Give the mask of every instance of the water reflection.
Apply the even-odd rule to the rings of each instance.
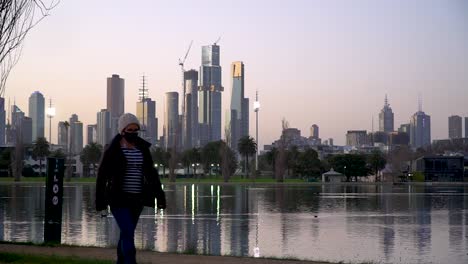
[[[137,229],[136,242],[138,248],[168,252],[182,252],[217,255],[253,256],[255,248],[259,247],[261,256],[293,257],[306,259],[353,262],[371,261],[381,263],[468,263],[468,187],[396,186],[377,186],[373,185],[351,186],[329,185],[320,186],[230,185],[165,185],[168,204],[168,209],[163,212],[148,208],[144,210]],[[63,243],[80,245],[115,246],[118,240],[118,228],[111,216],[102,218],[94,212],[94,184],[75,184],[66,186],[64,192],[62,235]],[[41,242],[43,238],[44,201],[45,187],[41,184],[1,184],[0,189],[0,240]]]

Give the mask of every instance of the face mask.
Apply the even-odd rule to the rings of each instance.
[[[124,132],[123,136],[127,142],[131,143],[135,143],[138,137],[138,133],[136,132],[134,133]]]

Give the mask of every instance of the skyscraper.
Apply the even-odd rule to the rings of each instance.
[[[38,91],[34,91],[29,98],[29,116],[32,120],[32,140],[35,141],[39,137],[44,137],[45,114],[45,100],[43,95]]]
[[[1,97],[0,98],[0,145],[5,145],[6,139],[6,118],[5,103],[5,99]]]
[[[180,130],[179,115],[178,104],[179,96],[177,92],[167,92],[165,95],[165,109],[164,132],[164,137],[165,143],[164,145],[166,149],[173,148],[178,149],[181,142],[177,142],[180,137]]]
[[[117,74],[113,74],[111,78],[107,78],[107,109],[111,114],[111,135],[118,133],[117,129],[119,117],[124,113],[124,108],[125,84],[124,79],[119,77]]]
[[[95,124],[93,125],[88,125],[87,128],[87,144],[96,143],[97,141],[97,125]]]
[[[221,83],[220,49],[219,45],[213,44],[214,45],[202,46],[202,65],[200,69],[199,107],[200,139],[200,145],[202,146],[211,141],[216,141],[221,139],[221,111],[222,101],[221,93],[224,89]]]
[[[106,146],[117,133],[115,133],[111,134],[111,113],[106,109],[102,109],[101,111],[97,113],[97,143],[104,147],[105,146]]]
[[[319,137],[319,129],[318,125],[314,124],[312,125],[310,131],[311,129],[311,138],[316,139],[320,138]]]
[[[380,113],[379,114],[379,131],[388,133],[394,131],[394,114],[389,104],[388,103],[388,99],[386,94],[385,99],[384,106]]]
[[[237,150],[237,146],[240,139],[241,138],[249,135],[249,99],[244,97],[245,87],[245,70],[243,62],[238,61],[232,63],[231,68],[232,85],[231,98],[231,102],[228,120],[229,128],[231,136],[231,142],[227,142],[233,150]]]
[[[449,138],[452,139],[462,138],[462,117],[457,115],[453,115],[448,118],[448,130]]]
[[[72,115],[69,120],[69,131],[68,141],[70,144],[70,152],[74,155],[76,155],[81,154],[80,153],[83,148],[83,124],[78,120],[78,116],[76,114],[72,114]]]
[[[468,117],[465,117],[465,138],[468,138]]]
[[[68,150],[68,129],[65,125],[65,122],[61,121],[58,124],[58,145],[61,146],[66,150]]]
[[[198,130],[199,130],[198,117],[198,72],[194,69],[184,72],[184,85],[186,90],[185,107],[185,119],[183,122],[183,130],[184,148],[186,149],[195,147],[199,145]]]
[[[32,144],[35,140],[33,140],[32,131],[33,133],[33,122],[32,118],[28,117],[23,117],[21,121],[20,134],[22,137],[22,143],[28,145],[28,144]]]
[[[411,118],[410,123],[410,144],[413,148],[417,148],[429,146],[431,143],[431,127],[430,116],[425,114],[424,112],[420,110],[414,114]]]
[[[347,131],[346,138],[346,145],[349,146],[353,146],[358,147],[369,144],[369,138],[366,130],[350,130],[352,131]]]
[[[79,121],[75,121],[70,127],[73,134],[73,136],[71,142],[72,146],[71,150],[74,155],[79,155],[83,149],[83,123]]]
[[[136,109],[137,117],[142,127],[141,136],[146,140],[152,144],[155,144],[158,138],[158,128],[156,114],[156,102],[151,100],[151,98],[145,98],[144,101],[137,102]]]

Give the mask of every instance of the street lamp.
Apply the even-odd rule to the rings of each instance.
[[[56,110],[53,106],[52,108],[52,99],[50,99],[49,109],[47,107],[46,114],[49,119],[49,141],[50,145],[52,143],[51,134],[51,122],[52,118],[56,115]]]
[[[256,100],[254,103],[254,110],[256,114],[256,141],[257,145],[256,152],[256,159],[255,168],[257,174],[258,168],[258,150],[259,146],[258,135],[258,113],[260,109],[260,103],[258,99],[258,91],[256,91]]]

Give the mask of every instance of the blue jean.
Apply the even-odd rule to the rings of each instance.
[[[136,264],[136,252],[134,240],[134,235],[137,224],[141,213],[143,208],[142,206],[136,206],[132,208],[120,207],[111,207],[111,211],[119,227],[120,231],[120,237],[117,248],[117,264]]]

